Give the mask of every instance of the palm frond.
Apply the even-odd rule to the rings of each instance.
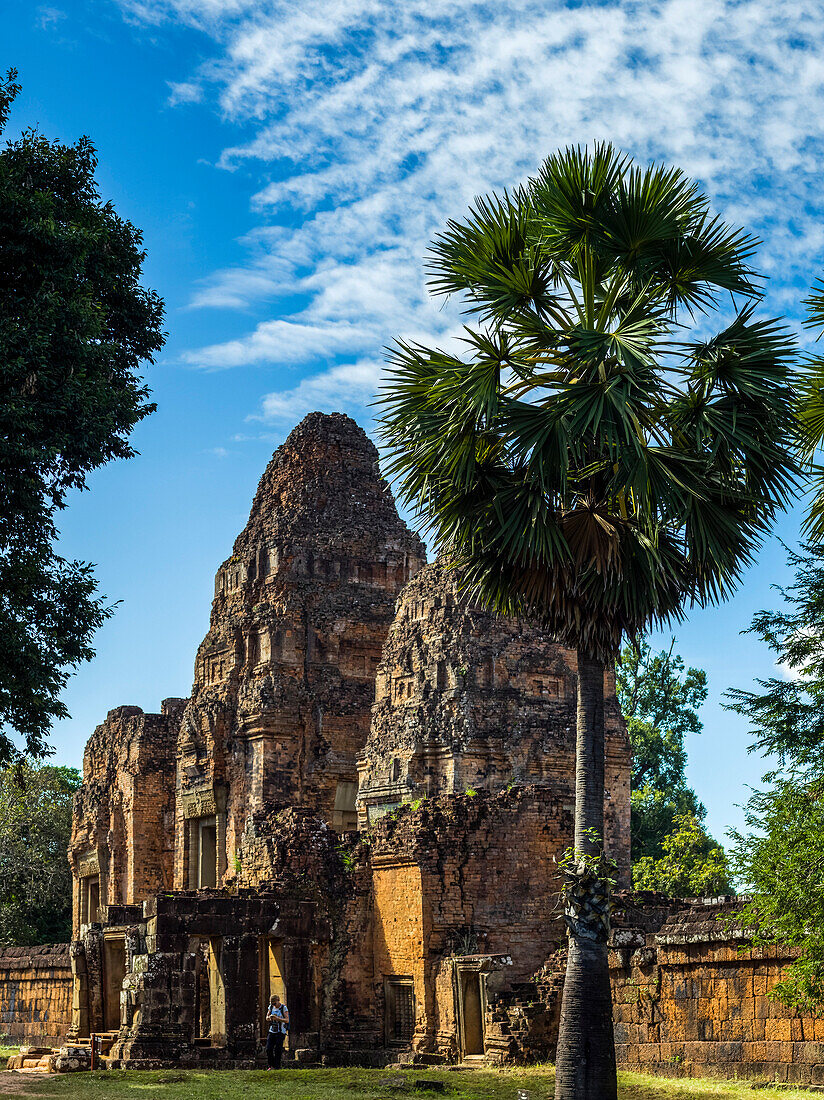
[[[566,149],[548,158],[524,188],[476,200],[464,222],[451,221],[433,244],[428,266],[433,294],[460,294],[473,323],[464,331],[462,356],[399,341],[390,351],[386,385],[378,396],[379,430],[387,451],[387,472],[437,548],[459,568],[462,585],[487,607],[539,618],[560,640],[608,661],[624,638],[680,618],[689,603],[708,604],[725,598],[735,589],[776,515],[797,494],[802,460],[809,464],[824,435],[824,360],[798,368],[795,343],[781,321],[755,317],[760,281],[750,265],[756,239],[714,217],[696,186],[675,168],[637,167],[610,145]],[[672,335],[682,313],[710,312],[720,290],[743,296],[749,302],[719,334],[701,343],[676,343]],[[811,522],[824,538],[824,475],[821,471]]]
[[[818,330],[817,341],[824,330],[824,281],[819,279],[814,283],[808,296],[803,302],[807,314],[804,323],[805,327]]]

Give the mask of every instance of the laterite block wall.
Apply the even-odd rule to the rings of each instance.
[[[72,991],[72,973],[68,944],[0,948],[0,1037],[10,1039],[14,1045],[57,1045],[62,1042],[71,1023]]]
[[[745,1078],[810,1085],[824,1085],[824,1019],[803,1016],[767,996],[795,955],[792,948],[752,948],[728,919],[736,913],[732,903],[718,899],[699,899],[693,902],[669,902],[669,914],[653,907],[624,913],[625,926],[614,929],[611,961],[617,1057],[621,1068],[670,1076]]]

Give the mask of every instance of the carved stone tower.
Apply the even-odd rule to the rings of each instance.
[[[176,887],[187,888],[219,884],[253,809],[289,805],[313,811],[342,831],[356,827],[356,758],[366,742],[374,690],[374,677],[398,593],[425,561],[424,547],[399,518],[389,489],[378,473],[378,453],[361,428],[345,415],[312,413],[297,426],[274,455],[260,481],[247,525],[235,541],[232,556],[218,569],[209,631],[197,653],[193,693],[182,719],[177,758]]]
[[[455,574],[439,562],[423,568],[403,591],[376,676],[376,697],[369,739],[359,761],[359,809],[362,828],[405,801],[474,789],[500,790],[513,785],[537,784],[562,794],[571,811],[574,801],[576,699],[576,655],[531,622],[493,615],[469,604],[458,592]],[[606,839],[625,879],[629,872],[629,744],[615,693],[614,674],[606,673]]]

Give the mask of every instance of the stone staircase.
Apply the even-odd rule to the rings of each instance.
[[[52,1058],[58,1052],[52,1048],[40,1047],[21,1047],[19,1053],[9,1057],[6,1069],[29,1072],[52,1072]]]
[[[487,1010],[485,1034],[485,1060],[497,1065],[512,1060],[522,1063],[555,1059],[564,977],[563,973],[552,969],[540,973],[534,980],[515,984],[495,997]]]

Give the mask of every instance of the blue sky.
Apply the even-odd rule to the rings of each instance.
[[[10,120],[9,133],[31,125],[66,142],[88,132],[98,146],[100,192],[145,233],[147,282],[167,300],[168,344],[148,377],[159,410],[134,433],[140,457],[99,471],[62,517],[63,553],[95,562],[102,592],[121,606],[97,637],[98,657],[73,678],[65,696],[73,717],[54,729],[58,761],[79,764],[86,737],[112,706],[133,702],[154,711],[163,697],[189,693],[195,650],[207,627],[213,575],[245,520],[255,485],[273,449],[307,411],[345,410],[369,428],[368,403],[381,374],[382,347],[393,337],[452,340],[459,317],[426,299],[421,264],[427,242],[448,216],[460,216],[474,195],[517,183],[557,146],[608,138],[641,160],[665,159],[700,180],[719,213],[761,235],[759,266],[769,277],[766,311],[798,319],[798,304],[812,279],[824,272],[820,184],[824,128],[824,27],[819,3],[765,0],[663,0],[647,3],[439,0],[254,0],[59,0],[55,4],[15,3],[5,13],[2,67],[17,66],[24,88]],[[769,585],[786,579],[783,550],[773,541],[729,605],[693,614],[677,635],[685,660],[708,669],[711,690],[703,735],[690,743],[690,778],[709,810],[708,824],[718,837],[742,818],[737,806],[761,774],[761,763],[746,754],[746,728],[718,704],[723,690],[773,672],[771,658],[755,639],[740,636],[753,611],[776,601]],[[798,512],[783,519],[778,532],[790,543],[798,537]]]

